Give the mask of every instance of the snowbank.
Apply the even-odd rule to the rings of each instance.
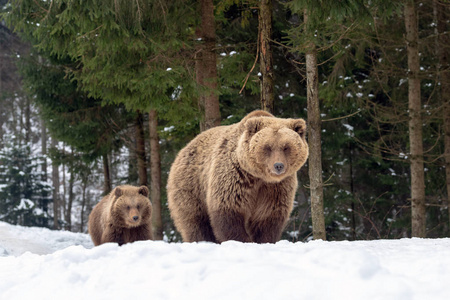
[[[0,248],[5,248],[3,235],[6,227],[11,235],[22,232],[22,239],[16,243],[20,251],[10,248],[15,243],[9,243],[9,256],[0,257],[0,299],[197,299],[259,299],[396,299],[450,299],[450,239],[414,239],[344,242],[313,241],[306,243],[293,243],[282,241],[276,244],[245,244],[231,241],[219,245],[208,243],[168,243],[157,241],[138,242],[120,247],[111,243],[93,248],[87,235],[13,226],[0,222]],[[28,247],[31,251],[18,256],[13,255]],[[68,240],[80,245],[67,247]],[[41,255],[43,249],[48,250],[50,254]],[[54,251],[59,246],[62,250]]]

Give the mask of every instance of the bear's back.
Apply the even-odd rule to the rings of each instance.
[[[100,202],[94,207],[89,216],[88,225],[88,231],[95,245],[100,245],[104,229],[108,211],[110,204],[112,200],[110,196],[112,195],[110,193],[102,198]]]

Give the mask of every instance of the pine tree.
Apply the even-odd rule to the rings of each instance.
[[[324,36],[333,34],[334,28],[325,28],[324,24],[326,19],[322,19],[324,15],[329,15],[328,21],[340,21],[347,17],[351,17],[362,10],[361,2],[357,1],[345,1],[345,3],[336,3],[332,1],[322,1],[318,2],[304,1],[291,1],[288,6],[295,12],[304,15],[304,28],[303,33],[304,37],[300,37],[297,30],[290,30],[290,39],[295,51],[300,51],[305,53],[307,86],[308,132],[308,142],[310,149],[310,153],[308,166],[309,168],[311,203],[311,209],[313,229],[313,234],[315,239],[326,239],[323,198],[322,160],[321,121],[318,82],[319,81],[317,52],[318,52],[316,43],[323,40]],[[320,45],[319,46],[326,47],[326,45]]]
[[[0,152],[0,157],[1,161],[0,168],[0,220],[15,224],[31,226],[44,226],[48,227],[50,222],[50,217],[48,213],[48,204],[50,200],[48,196],[51,190],[47,182],[42,180],[41,168],[45,157],[36,156],[32,154],[30,144],[24,146],[19,144],[17,137],[7,137],[11,142],[5,145]]]
[[[156,110],[152,109],[149,114],[149,126],[151,155],[151,164],[150,168],[151,172],[151,199],[153,199],[153,210],[152,214],[153,234],[155,240],[163,240],[163,234],[162,210],[161,199],[161,163],[159,141],[158,130],[157,132],[158,125],[158,121],[157,114]]]
[[[444,127],[444,154],[446,178],[447,196],[447,203],[449,214],[449,223],[450,221],[450,63],[449,54],[450,38],[448,34],[449,29],[448,20],[450,16],[450,9],[448,4],[444,3],[444,1],[433,1],[434,9],[436,14],[437,24],[436,30],[438,35],[437,40],[436,54],[437,54],[439,63],[438,68],[438,74],[440,82],[440,95],[443,106],[442,110]]]
[[[323,196],[322,165],[321,136],[321,127],[320,110],[318,94],[318,79],[317,55],[315,43],[310,42],[307,49],[306,54],[307,89],[308,131],[310,153],[308,166],[309,170],[311,197],[311,210],[313,229],[313,235],[314,239],[319,239],[326,240],[325,223],[324,217]],[[308,12],[305,8],[304,18],[307,30],[306,31],[308,35],[311,35],[311,29],[308,30]]]
[[[271,42],[272,36],[272,11],[273,9],[272,0],[261,0],[259,3],[259,13],[258,38],[260,69],[261,77],[260,75],[261,83],[261,108],[266,111],[273,113],[274,111],[274,80],[275,74],[273,68],[273,58]]]
[[[418,35],[418,24],[415,0],[408,0],[405,4],[404,11],[405,17],[406,39],[408,62],[408,82],[409,92],[408,96],[409,102],[409,134],[411,162],[411,185],[412,221],[412,237],[426,237],[425,193],[423,151],[422,123],[421,112],[422,108],[421,101],[421,90],[419,74],[420,72],[420,66],[418,44],[419,40]]]
[[[220,121],[219,96],[217,92],[218,81],[217,74],[217,64],[216,41],[214,7],[213,0],[199,0],[201,22],[199,26],[196,30],[197,48],[195,61],[196,77],[197,84],[203,89],[199,96],[199,104],[200,110],[204,116],[204,120],[200,124],[200,130],[203,131],[216,126],[220,125]]]

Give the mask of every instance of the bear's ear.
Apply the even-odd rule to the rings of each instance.
[[[116,187],[115,192],[115,194],[116,198],[121,197],[123,195],[123,191],[118,187]]]
[[[304,120],[302,119],[298,119],[294,121],[293,121],[292,125],[292,129],[299,134],[301,138],[304,138],[306,134],[306,124]]]
[[[262,129],[264,127],[263,120],[260,118],[254,117],[256,118],[251,118],[246,121],[245,124],[246,131],[248,132],[249,136],[252,136]]]
[[[138,193],[146,197],[148,197],[149,193],[149,191],[147,187],[145,186],[141,186],[138,191]]]

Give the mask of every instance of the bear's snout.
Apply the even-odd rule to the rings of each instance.
[[[285,167],[283,163],[278,162],[276,163],[275,163],[273,167],[274,167],[275,173],[279,175],[284,173],[285,171]]]
[[[135,221],[137,221],[139,218],[139,216],[136,215],[131,218]]]

